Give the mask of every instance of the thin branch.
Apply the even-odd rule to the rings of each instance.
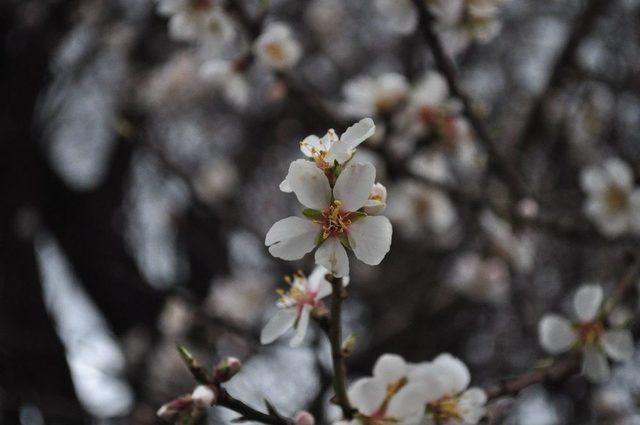
[[[242,421],[251,421],[274,425],[291,425],[293,421],[281,415],[267,403],[267,407],[269,411],[268,413],[264,413],[257,410],[230,395],[225,389],[220,387],[217,396],[217,400],[216,404],[231,410],[241,415]]]
[[[424,0],[413,0],[419,14],[419,28],[426,42],[431,50],[438,70],[446,79],[450,92],[462,102],[464,114],[469,121],[477,137],[484,145],[489,157],[490,165],[496,174],[500,176],[516,200],[529,196],[529,190],[524,184],[517,170],[502,156],[498,147],[473,105],[473,101],[460,86],[458,80],[458,75],[455,65],[444,49],[441,41],[434,29],[435,19],[429,10]]]
[[[350,404],[347,394],[346,387],[346,372],[344,362],[344,357],[342,351],[342,337],[341,308],[342,300],[345,295],[344,291],[342,278],[338,278],[331,276],[329,280],[332,286],[331,321],[329,335],[331,346],[333,366],[334,371],[333,384],[335,393],[336,401],[342,410],[343,417],[350,420],[353,416],[353,409]]]

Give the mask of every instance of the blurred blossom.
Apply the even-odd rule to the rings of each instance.
[[[194,181],[196,189],[201,198],[212,204],[213,204],[228,197],[233,188],[237,186],[239,179],[235,166],[231,161],[223,158],[219,158],[202,166]]]
[[[212,284],[210,292],[205,303],[206,312],[216,317],[220,316],[225,317],[243,326],[250,326],[254,324],[262,314],[262,308],[264,304],[264,300],[268,297],[271,288],[266,277],[259,274],[248,272],[242,272],[231,277],[219,279],[215,280]]]
[[[157,0],[158,4],[157,9],[159,14],[169,17],[169,32],[172,37],[177,40],[196,41],[194,40],[206,41],[210,46],[215,43],[222,46],[234,37],[235,31],[233,23],[220,6],[218,1],[214,0]]]
[[[449,165],[445,156],[440,150],[432,148],[422,149],[412,156],[409,165],[410,170],[415,173],[415,174],[440,183],[449,183],[453,178],[450,172]]]
[[[516,407],[512,415],[514,422],[520,425],[559,425],[563,423],[560,419],[559,414],[549,398],[547,393],[541,387],[533,387],[522,392],[518,398]]]
[[[291,29],[284,23],[278,22],[268,24],[263,32],[256,40],[254,46],[254,51],[260,61],[269,67],[278,70],[282,70],[292,68],[299,60],[302,54],[302,47],[299,42],[295,39]]]
[[[364,76],[360,76],[346,82],[343,87],[343,91],[345,99],[342,108],[346,116],[358,118],[390,113],[404,100],[409,91],[409,83],[403,75],[395,73],[386,73],[376,77]]]
[[[509,223],[494,214],[493,212],[486,210],[481,215],[480,220],[480,224],[482,228],[487,234],[493,245],[500,255],[509,260],[512,265],[520,272],[527,272],[531,271],[535,263],[536,249],[536,245],[532,235],[527,232],[515,233]]]
[[[343,0],[316,0],[310,3],[306,10],[305,17],[307,23],[313,30],[325,37],[335,36],[335,28],[340,27],[344,12]]]
[[[492,303],[498,305],[502,305],[508,300],[509,290],[509,273],[507,264],[502,259],[497,257],[485,259],[474,253],[465,253],[458,256],[454,264],[453,268],[447,281],[455,290],[475,301]]]
[[[185,335],[193,321],[193,306],[190,305],[182,299],[176,297],[172,297],[167,299],[159,318],[158,325],[159,330],[167,337],[171,339],[176,339]]]
[[[456,210],[445,193],[410,180],[404,180],[393,186],[389,197],[388,216],[398,225],[401,232],[408,238],[423,237],[424,230],[437,234],[449,233],[457,220]]]
[[[633,171],[626,163],[617,158],[609,158],[601,164],[591,166],[583,170],[580,176],[581,187],[588,194],[584,206],[584,212],[595,224],[602,233],[610,237],[618,236],[624,233],[632,232],[640,233],[640,188],[634,185]]]
[[[211,87],[221,93],[227,101],[237,109],[242,110],[248,105],[251,88],[244,73],[239,69],[236,63],[219,59],[214,59],[206,62],[202,65],[199,72],[202,79],[211,85]]]

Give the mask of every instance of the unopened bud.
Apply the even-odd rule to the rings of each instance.
[[[181,416],[189,413],[193,404],[192,395],[189,394],[175,399],[161,406],[157,412],[157,416],[162,419],[169,422],[175,422],[179,420]]]
[[[315,419],[312,414],[306,411],[300,411],[295,414],[294,419],[294,424],[297,425],[315,425]]]
[[[214,391],[211,387],[204,385],[198,385],[194,390],[192,394],[192,398],[194,403],[197,407],[204,408],[212,406],[216,400],[216,395]]]
[[[214,371],[214,379],[220,383],[229,381],[232,377],[240,371],[242,364],[238,358],[232,357],[227,357],[219,362]]]
[[[353,352],[355,348],[356,342],[357,342],[356,337],[354,334],[350,334],[343,342],[341,347],[341,351],[343,356],[346,357],[350,356]]]

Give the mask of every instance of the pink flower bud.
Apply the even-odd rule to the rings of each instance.
[[[169,402],[160,407],[160,408],[157,412],[157,416],[162,419],[169,422],[176,422],[182,415],[187,414],[190,410],[193,404],[193,400],[191,395],[184,395]]]
[[[294,419],[294,424],[297,425],[315,425],[315,419],[312,414],[306,411],[300,411],[295,414]]]
[[[229,381],[233,376],[239,372],[242,366],[240,360],[234,357],[227,357],[219,362],[214,371],[214,379],[220,383]]]
[[[212,406],[216,400],[216,395],[212,388],[208,386],[204,385],[198,385],[194,390],[191,396],[195,405],[200,408],[204,408]]]

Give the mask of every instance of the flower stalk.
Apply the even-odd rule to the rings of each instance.
[[[328,279],[332,286],[331,321],[329,331],[329,337],[331,345],[333,368],[334,370],[333,383],[335,394],[335,400],[340,407],[344,418],[350,420],[353,416],[353,409],[348,399],[346,387],[346,371],[342,347],[342,333],[341,314],[342,300],[346,296],[346,292],[343,286],[342,278],[328,275]]]

